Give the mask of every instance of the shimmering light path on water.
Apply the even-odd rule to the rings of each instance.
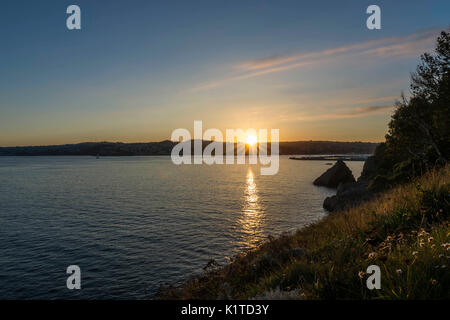
[[[323,199],[336,191],[313,186],[311,182],[328,168],[325,161],[294,161],[281,156],[279,173],[274,176],[261,176],[258,166],[240,165],[173,165],[169,157],[109,157],[97,159],[93,157],[0,157],[0,298],[36,299],[59,298],[135,298],[139,299],[150,298],[161,283],[178,281],[202,271],[203,267],[211,257],[224,264],[226,257],[253,247],[271,235],[294,230],[324,216]],[[82,273],[82,289],[78,291],[66,290],[66,267],[72,264],[80,265]],[[360,174],[363,162],[348,162],[356,177]]]

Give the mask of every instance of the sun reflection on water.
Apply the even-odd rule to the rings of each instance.
[[[242,214],[239,222],[241,226],[241,231],[243,235],[242,244],[243,248],[248,249],[255,248],[262,239],[264,230],[263,223],[264,212],[259,200],[258,191],[255,181],[252,169],[249,166],[246,179],[246,185],[244,191],[244,199],[242,209]]]

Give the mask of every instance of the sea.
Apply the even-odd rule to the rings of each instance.
[[[169,156],[113,157],[70,156],[34,156],[30,157],[0,157],[0,299],[151,299],[161,285],[176,284],[203,271],[203,267],[213,258],[220,266],[227,263],[229,257],[255,248],[270,236],[293,231],[323,218],[327,213],[322,207],[323,199],[334,194],[336,190],[314,186],[311,182],[331,166],[329,161],[291,161],[288,156],[280,156],[279,171],[275,176],[261,175],[259,165],[240,164],[230,165],[174,165]],[[79,266],[81,289],[67,289],[67,268],[73,265]],[[364,162],[350,161],[346,163],[356,178],[360,175]]]

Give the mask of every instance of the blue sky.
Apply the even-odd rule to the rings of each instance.
[[[394,100],[403,90],[407,92],[410,72],[414,70],[421,52],[433,49],[434,40],[439,31],[449,27],[450,1],[223,1],[12,1],[3,1],[0,16],[0,146],[69,143],[87,141],[156,141],[170,138],[171,131],[182,126],[191,130],[194,120],[203,120],[204,128],[280,128],[280,140],[346,140],[381,141],[386,131]],[[66,28],[66,7],[72,4],[80,5],[82,13],[82,30],[70,31]],[[365,25],[366,9],[371,3],[381,6],[382,30],[368,30]]]

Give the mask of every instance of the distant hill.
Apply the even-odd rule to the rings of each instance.
[[[159,142],[137,143],[105,142],[90,142],[75,144],[40,146],[12,147],[0,147],[0,156],[45,156],[68,155],[133,156],[146,155],[146,156],[157,155],[170,155],[172,149],[176,142],[167,140]],[[372,154],[378,144],[366,142],[345,142],[323,141],[298,141],[294,142],[280,142],[280,155],[317,154]],[[211,142],[203,140],[203,147]]]

